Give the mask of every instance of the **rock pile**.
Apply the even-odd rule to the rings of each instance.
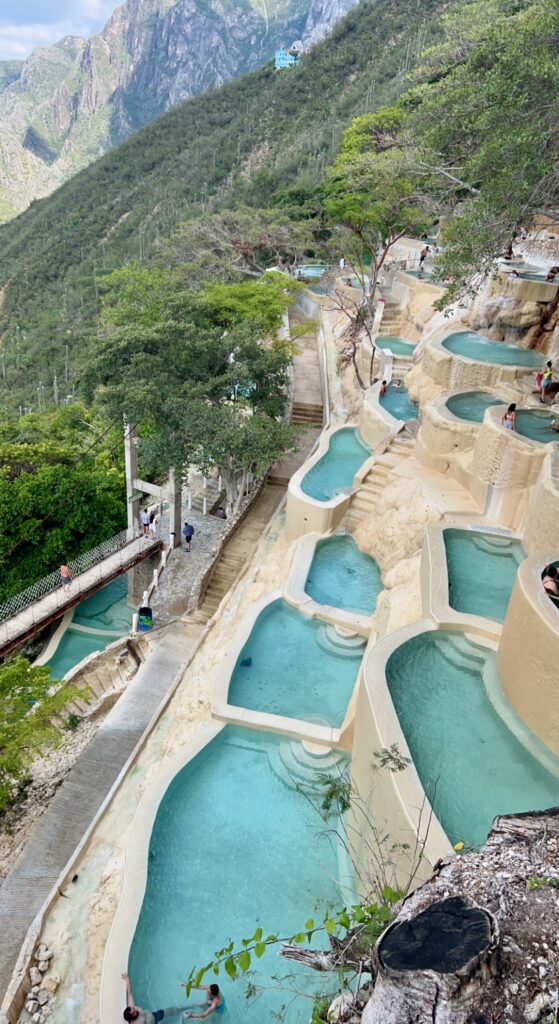
[[[53,957],[52,951],[44,944],[40,944],[37,948],[34,955],[34,964],[30,968],[29,973],[30,987],[25,1004],[25,1010],[20,1019],[24,1021],[30,1020],[35,1024],[44,1024],[53,1012],[53,998],[60,983],[58,975],[50,970]]]

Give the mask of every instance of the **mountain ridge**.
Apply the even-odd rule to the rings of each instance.
[[[8,219],[60,186],[68,178],[148,122],[187,98],[219,85],[268,61],[279,44],[299,39],[307,46],[326,34],[356,0],[277,0],[262,13],[256,0],[127,0],[112,13],[102,31],[87,39],[70,35],[52,45],[36,49],[25,62],[0,62],[0,222]]]

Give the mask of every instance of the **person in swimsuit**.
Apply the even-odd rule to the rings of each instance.
[[[383,380],[381,384],[380,392],[380,396],[383,397],[387,392],[387,381]]]
[[[511,403],[502,418],[502,425],[507,429],[511,430],[515,430],[516,414],[516,403]]]
[[[556,566],[552,565],[547,565],[543,571],[542,576],[542,584],[545,591],[551,599],[555,602],[559,599],[559,572]]]
[[[188,1011],[183,1015],[184,1019],[204,1019],[215,1013],[222,1014],[225,1009],[225,1002],[218,985],[214,983],[207,986],[192,986],[194,989],[206,990],[206,1001],[200,1005],[201,1012],[199,1013]]]
[[[186,1007],[173,1007],[152,1011],[144,1010],[136,1005],[133,998],[130,982],[129,975],[125,972],[121,975],[126,985],[126,999],[127,1005],[123,1013],[124,1020],[128,1022],[138,1022],[138,1024],[156,1024],[165,1019],[183,1013]]]

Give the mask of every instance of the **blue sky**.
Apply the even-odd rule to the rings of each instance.
[[[69,34],[84,36],[89,36],[103,26],[111,12],[123,0],[0,0],[0,60],[26,57],[36,47],[54,42]]]

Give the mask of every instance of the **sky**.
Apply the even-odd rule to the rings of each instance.
[[[109,15],[122,0],[0,0],[0,60],[23,59],[28,56],[35,47],[50,44],[68,35],[90,36],[100,29],[105,23]]]

